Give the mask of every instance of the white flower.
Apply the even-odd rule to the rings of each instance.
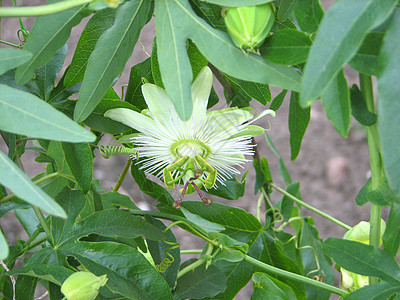
[[[197,185],[203,183],[206,188],[211,188],[217,180],[221,185],[235,174],[241,174],[236,168],[247,161],[244,155],[253,155],[251,137],[264,133],[264,128],[250,124],[266,114],[276,115],[274,111],[266,110],[254,120],[249,108],[228,108],[220,110],[207,112],[208,99],[212,85],[212,72],[208,67],[204,67],[192,84],[193,113],[189,120],[183,122],[177,114],[173,104],[165,90],[153,84],[146,83],[142,87],[142,92],[149,109],[140,113],[124,108],[111,109],[106,112],[105,116],[129,126],[141,132],[132,139],[143,159],[141,168],[163,180],[167,188],[174,188],[174,184],[182,180],[185,185],[181,196],[174,207],[178,207],[187,188],[191,189],[190,183],[199,192]],[[207,200],[199,194],[203,201]]]

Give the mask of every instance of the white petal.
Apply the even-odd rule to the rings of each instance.
[[[211,89],[213,80],[213,75],[211,70],[206,65],[200,72],[194,81],[191,88],[191,92],[193,103],[193,114],[195,114],[202,118],[205,116],[207,108],[208,101],[210,94]]]
[[[176,114],[174,106],[172,102],[164,89],[153,84],[148,83],[141,86],[142,92],[146,102],[150,111],[157,114],[161,116],[165,119],[169,119],[170,114]]]
[[[107,111],[104,116],[124,124],[139,131],[148,128],[155,128],[156,124],[153,119],[142,114],[126,108],[118,108],[112,109]]]

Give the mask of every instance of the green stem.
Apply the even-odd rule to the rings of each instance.
[[[323,289],[331,292],[338,295],[343,295],[347,292],[336,287],[307,277],[294,273],[280,269],[264,263],[248,255],[244,255],[244,260],[249,263],[262,269],[267,272],[284,277],[289,279],[296,280],[303,283],[311,285],[315,287]]]
[[[209,258],[204,259],[200,257],[198,260],[179,271],[177,275],[177,279],[181,278],[181,277],[189,272],[194,270],[198,267],[205,263],[208,259]],[[208,246],[205,255],[207,257],[212,254],[213,246],[212,244],[208,244]]]
[[[371,175],[371,186],[373,190],[378,189],[382,184],[382,170],[380,152],[380,144],[377,132],[376,124],[367,127],[368,141]],[[370,213],[370,231],[369,244],[380,249],[380,242],[381,230],[380,226],[381,222],[381,207],[371,204]],[[363,74],[360,74],[360,83],[361,91],[369,111],[373,113],[375,112],[375,107],[373,89],[371,76]],[[379,279],[375,277],[370,277],[369,280],[370,284],[378,283]]]
[[[346,230],[350,230],[352,227],[340,221],[326,213],[325,213],[314,207],[297,198],[279,187],[272,183],[269,183],[269,185],[278,191],[282,194],[293,200],[293,201],[306,208],[331,221],[336,224],[346,229]]]
[[[53,246],[54,242],[52,239],[52,237],[50,229],[44,217],[44,216],[39,208],[35,206],[33,206],[34,211],[37,217],[38,218],[41,225],[47,235],[47,237],[49,241]]]
[[[16,44],[11,43],[6,41],[0,40],[0,43],[10,46],[18,48],[21,48],[21,46]]]
[[[190,249],[188,250],[181,250],[180,253],[181,255],[190,254],[201,254],[202,252],[202,250],[200,249]]]
[[[67,1],[62,1],[57,3],[40,6],[32,6],[10,7],[0,7],[0,17],[28,17],[46,15],[53,14],[65,11],[69,9],[87,4],[93,0],[69,0]]]
[[[59,172],[56,172],[46,175],[39,179],[33,182],[37,185],[47,180],[60,175],[60,173]],[[17,196],[13,193],[11,193],[9,194],[1,199],[0,198],[0,203],[6,202],[16,197]]]
[[[133,160],[129,158],[122,172],[119,177],[115,187],[113,188],[113,192],[117,192],[121,185],[128,171],[130,166],[131,166],[132,161]]]

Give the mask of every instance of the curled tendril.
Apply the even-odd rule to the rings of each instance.
[[[138,151],[134,149],[121,146],[99,145],[101,146],[98,147],[100,153],[104,158],[108,159],[110,156],[115,155],[122,155],[127,154],[125,155],[130,155],[131,158],[136,158],[136,160],[139,156],[139,152]]]

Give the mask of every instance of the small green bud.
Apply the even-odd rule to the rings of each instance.
[[[84,271],[80,271],[74,273],[67,278],[64,282],[61,287],[61,292],[66,296],[67,300],[93,300],[97,297],[99,288],[105,285],[108,279],[106,275],[99,276],[99,277],[90,272]]]
[[[222,14],[229,34],[236,46],[243,49],[254,52],[264,41],[268,35],[272,27],[275,20],[273,3],[266,3],[261,5],[242,7],[232,7],[222,10]]]
[[[342,288],[349,291],[354,291],[365,286],[369,284],[369,277],[357,274],[344,269],[340,267],[340,271],[342,275],[341,284]],[[362,221],[356,225],[351,229],[347,231],[343,238],[349,240],[357,241],[365,244],[369,244],[370,224],[369,222]],[[382,244],[382,237],[386,228],[386,223],[381,218],[381,229],[380,244]]]

